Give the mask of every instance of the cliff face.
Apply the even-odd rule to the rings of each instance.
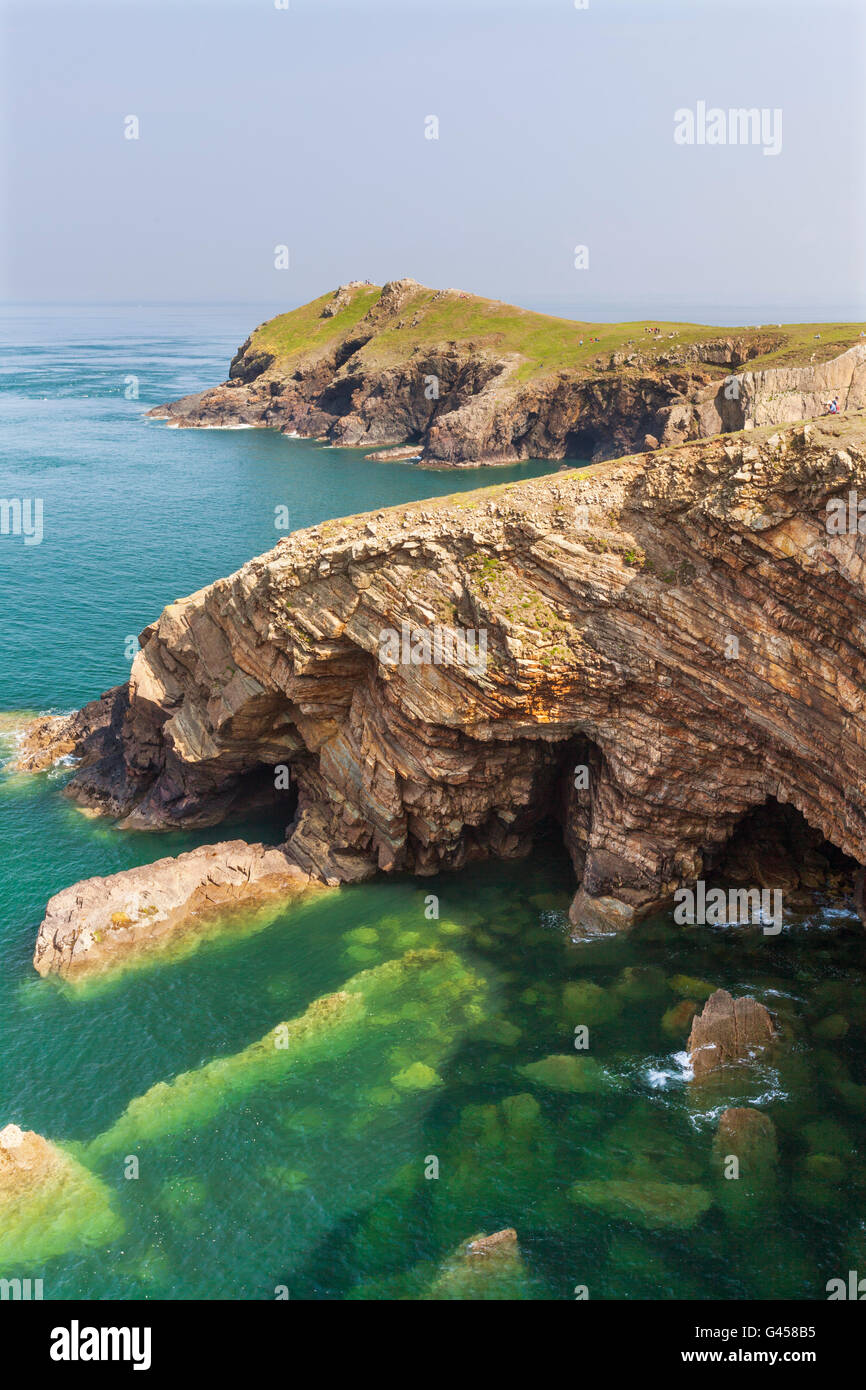
[[[411,445],[423,461],[449,466],[539,458],[607,458],[755,426],[794,421],[822,414],[825,401],[836,394],[844,411],[866,406],[866,343],[840,351],[787,329],[712,330],[684,324],[656,339],[641,325],[583,325],[521,311],[453,291],[434,292],[411,280],[400,280],[381,288],[355,284],[260,327],[234,356],[227,383],[149,412],[181,426],[256,425],[346,445],[382,448]],[[857,339],[853,328],[837,339],[840,345]],[[746,368],[769,359],[785,365]]]
[[[571,913],[576,933],[622,926],[706,872],[747,812],[772,798],[795,807],[815,830],[859,863],[866,863],[866,539],[825,528],[826,499],[866,491],[866,420],[863,416],[716,439],[529,481],[329,523],[290,536],[233,575],[171,606],[143,633],[129,683],[81,713],[37,732],[38,759],[72,743],[83,761],[69,788],[75,798],[141,828],[215,822],[279,766],[288,767],[298,803],[286,807],[289,857],[310,873],[344,881],[395,869],[424,874],[486,856],[525,854],[541,821],[558,814],[580,885]]]

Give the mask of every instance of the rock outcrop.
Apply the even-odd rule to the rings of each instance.
[[[444,466],[501,463],[530,458],[608,458],[651,447],[668,447],[723,431],[794,421],[821,414],[826,401],[836,394],[844,411],[866,406],[866,347],[853,324],[834,340],[841,351],[785,328],[711,330],[684,324],[659,337],[624,338],[641,327],[582,324],[532,313],[455,290],[434,291],[409,278],[378,287],[357,282],[260,326],[234,355],[227,383],[148,412],[181,427],[263,426],[340,445],[366,446]],[[745,364],[768,359],[784,363],[746,371]]]
[[[98,761],[106,751],[112,749],[120,732],[122,718],[125,711],[125,687],[115,687],[81,709],[65,716],[42,715],[30,722],[26,729],[26,735],[12,765],[13,770],[24,772],[38,772],[51,766],[64,757],[73,753],[79,765]]]
[[[49,902],[39,931],[33,963],[40,975],[80,976],[109,968],[143,952],[166,947],[194,928],[201,928],[240,909],[249,910],[275,899],[288,900],[321,885],[289,858],[284,849],[237,840],[204,847],[148,865],[82,881],[58,893]]]
[[[79,803],[120,818],[121,825],[151,829],[220,822],[262,778],[273,787],[275,765],[288,767],[294,787],[288,853],[301,868],[324,879],[355,880],[383,870],[427,874],[485,857],[524,855],[542,821],[557,816],[581,886],[570,913],[575,936],[624,928],[700,878],[750,810],[772,800],[789,807],[853,862],[866,862],[866,536],[826,529],[827,500],[866,492],[866,422],[860,416],[711,440],[543,478],[331,522],[294,534],[232,576],[171,605],[142,635],[128,685],[109,695],[58,729],[59,747],[84,757],[67,790]]]
[[[711,996],[700,1013],[693,1020],[687,1046],[695,1081],[699,1080],[719,1068],[729,1064],[748,1060],[772,1043],[778,1037],[772,1016],[764,1006],[750,997],[733,998],[728,991],[720,989]]]

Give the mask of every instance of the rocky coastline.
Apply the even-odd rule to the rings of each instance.
[[[526,855],[541,827],[556,820],[579,884],[570,913],[574,938],[625,929],[717,869],[748,817],[773,812],[800,827],[783,862],[778,827],[756,831],[791,893],[851,886],[866,857],[866,771],[864,541],[857,531],[834,535],[825,525],[828,500],[866,489],[866,420],[858,415],[707,440],[534,480],[331,522],[294,534],[226,579],[172,605],[143,633],[129,682],[64,721],[38,722],[21,750],[21,767],[45,766],[62,753],[81,759],[66,791],[79,803],[132,827],[152,829],[219,823],[282,767],[293,784],[285,853],[311,880],[350,882],[397,870],[426,875],[484,858]],[[435,628],[486,633],[484,663],[434,662],[419,637]],[[385,659],[382,634],[402,635],[403,659]],[[755,855],[740,845],[739,868],[754,883]]]
[[[413,460],[435,468],[504,464],[529,459],[607,459],[646,449],[668,448],[719,433],[797,421],[822,414],[827,399],[838,396],[842,411],[866,407],[866,348],[851,325],[850,346],[836,353],[816,335],[785,352],[785,325],[760,329],[693,329],[685,324],[658,338],[629,324],[602,350],[601,325],[583,325],[536,315],[454,290],[434,291],[408,278],[377,287],[355,282],[258,328],[235,354],[225,383],[152,409],[148,415],[182,428],[264,427],[337,445],[374,449],[374,459]],[[549,335],[554,345],[549,357],[535,354],[533,345]],[[776,354],[782,365],[758,365]]]

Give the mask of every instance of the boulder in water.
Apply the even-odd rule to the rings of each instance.
[[[694,1019],[687,1044],[695,1080],[700,1079],[721,1066],[751,1058],[756,1050],[764,1048],[775,1040],[777,1033],[771,1014],[764,1006],[748,996],[734,999],[728,991],[719,989],[711,996],[701,1013]]]

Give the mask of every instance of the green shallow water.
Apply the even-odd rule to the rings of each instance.
[[[814,917],[772,942],[758,934],[678,928],[660,918],[630,937],[574,947],[565,935],[571,869],[553,840],[528,863],[489,865],[423,882],[395,880],[341,890],[293,907],[258,929],[205,940],[186,959],[160,961],[95,988],[72,990],[34,979],[25,966],[3,975],[0,1008],[19,1063],[4,1070],[4,1114],[63,1143],[105,1183],[121,1232],[90,1251],[84,1230],[67,1253],[7,1270],[44,1279],[48,1297],[272,1298],[281,1287],[293,1298],[427,1297],[447,1256],[470,1235],[513,1225],[519,1232],[525,1267],[521,1297],[568,1298],[583,1284],[593,1298],[821,1298],[827,1279],[857,1267],[866,1172],[861,1155],[866,1091],[861,1085],[866,996],[859,931],[844,915],[831,927]],[[779,1012],[787,1040],[774,1064],[733,1070],[721,1085],[697,1090],[686,1082],[680,1040],[665,1034],[661,1017],[680,998],[681,975],[756,994]],[[718,1115],[727,1104],[758,1104],[776,1123],[781,1151],[775,1192],[747,1194],[739,1211],[711,1166],[712,1139]],[[283,1021],[302,1017],[314,1001],[361,979],[375,983],[367,1013],[281,1052],[254,1047]],[[601,1180],[667,1186],[674,1225],[572,1202],[569,1187]],[[442,951],[448,967],[433,981],[402,978],[407,952]],[[580,1091],[551,1089],[539,1061],[578,1058]],[[843,1040],[820,1039],[821,1021],[842,1011],[851,1025]],[[707,1208],[693,1224],[677,1224],[695,1187],[707,1193]],[[591,1019],[589,1052],[573,1051],[574,1015]],[[424,915],[429,893],[439,896],[439,921]],[[52,802],[57,791],[46,783],[36,796]],[[130,1155],[138,1158],[138,1178],[127,1177]],[[376,977],[389,961],[395,976]],[[576,998],[573,986],[596,986]]]
[[[231,834],[277,840],[281,828],[267,822],[181,835],[128,834],[81,815],[61,794],[65,769],[33,778],[0,775],[0,1125],[13,1121],[63,1145],[78,1164],[68,1211],[18,1215],[0,1276],[43,1278],[46,1298],[383,1298],[508,1296],[570,1300],[585,1285],[591,1298],[825,1298],[825,1283],[865,1261],[866,981],[860,926],[846,913],[825,908],[773,938],[733,929],[682,929],[659,917],[629,937],[573,946],[566,939],[572,871],[554,832],[527,862],[487,865],[421,882],[393,879],[331,892],[205,938],[193,950],[76,990],[37,978],[30,961],[46,898],[80,877],[103,874]],[[3,360],[13,428],[4,437],[5,493],[46,496],[46,542],[28,551],[0,542],[0,756],[11,753],[24,710],[71,707],[126,675],[123,642],[165,604],[273,544],[273,504],[288,500],[299,525],[358,509],[543,471],[544,465],[441,476],[250,432],[176,432],[141,423],[141,407],[219,379],[228,354],[256,317],[247,310],[228,321],[17,318],[18,350]],[[785,1041],[772,1061],[734,1070],[700,1090],[686,1082],[682,1036],[665,1031],[663,1016],[703,982],[761,998],[780,1015]],[[757,1104],[776,1124],[780,1156],[772,1182],[725,1184],[711,1162],[717,1116],[728,1105]],[[508,1226],[518,1229],[524,1267],[487,1283],[449,1259],[467,1237]],[[117,379],[138,369],[149,396],[131,410]],[[573,1048],[576,1023],[589,1025],[589,1051]],[[439,898],[439,919],[425,915],[428,894]],[[346,1000],[316,1005],[338,990]],[[273,1046],[283,1023],[287,1047]]]

